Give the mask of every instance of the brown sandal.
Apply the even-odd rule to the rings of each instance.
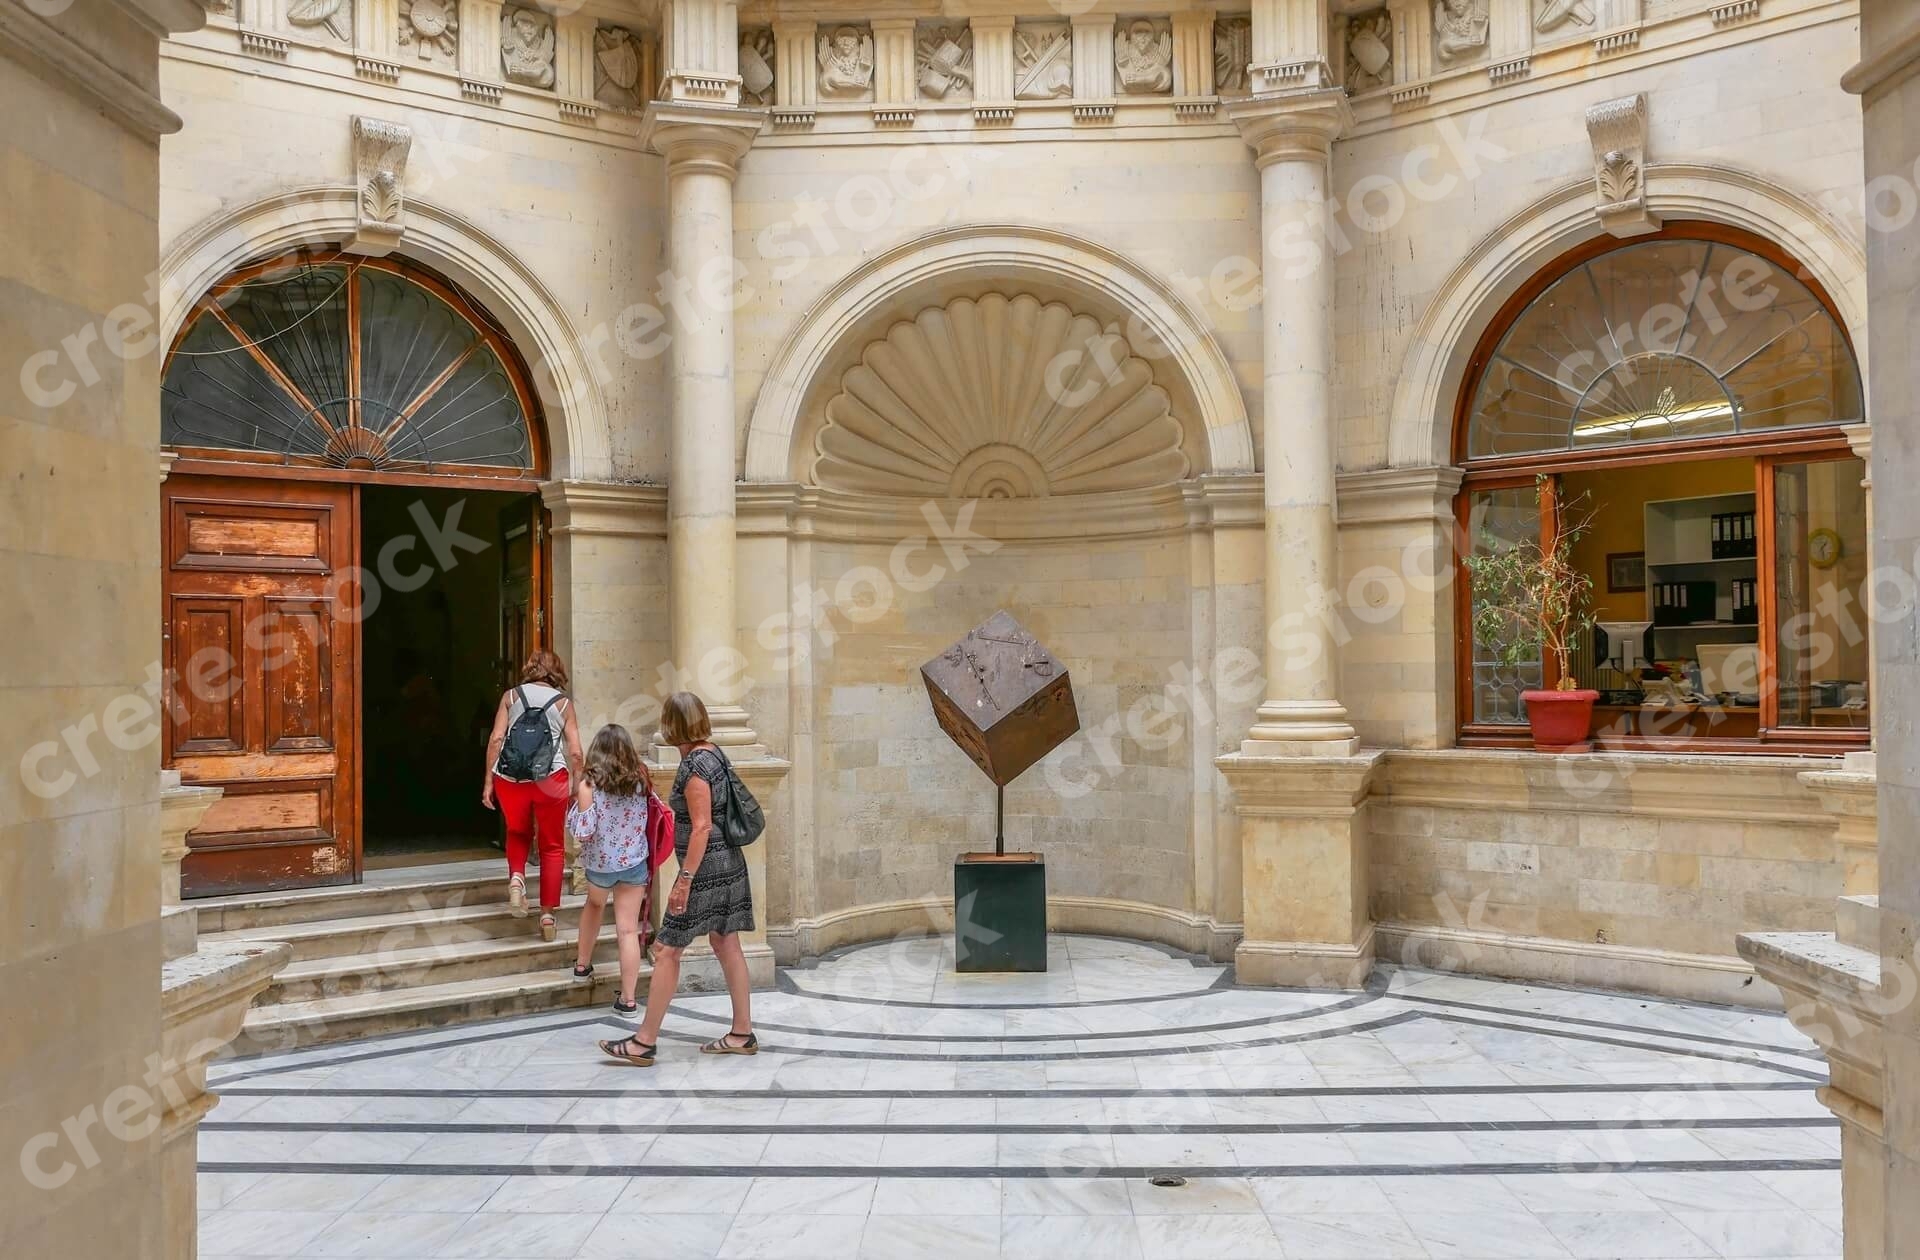
[[[727,1055],[755,1055],[758,1051],[757,1037],[754,1033],[741,1034],[730,1031],[721,1038],[702,1046],[701,1052],[706,1054]],[[745,1036],[745,1042],[734,1044],[730,1039],[737,1036]]]
[[[654,1066],[657,1046],[640,1042],[636,1036],[630,1036],[619,1041],[601,1040],[597,1042],[599,1049],[613,1060],[628,1066],[645,1068]],[[631,1051],[636,1048],[640,1051],[636,1054]]]

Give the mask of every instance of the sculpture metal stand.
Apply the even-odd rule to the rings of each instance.
[[[1038,852],[1006,852],[1004,834],[1005,786],[1080,728],[1067,670],[1007,613],[1001,611],[921,668],[938,724],[996,785],[995,849],[992,853],[964,853],[955,860],[956,965],[963,972],[1046,971],[1046,865]]]

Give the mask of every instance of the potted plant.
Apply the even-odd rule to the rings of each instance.
[[[1548,477],[1536,478],[1536,496],[1543,513],[1550,507],[1559,526],[1545,546],[1539,538],[1516,540],[1487,536],[1483,546],[1465,560],[1472,579],[1474,640],[1509,667],[1552,661],[1558,681],[1552,690],[1526,690],[1522,694],[1536,749],[1554,752],[1586,751],[1593,707],[1599,692],[1577,687],[1570,660],[1576,636],[1590,632],[1594,622],[1590,612],[1591,579],[1572,563],[1572,548],[1594,519],[1591,512],[1575,516],[1560,502]]]

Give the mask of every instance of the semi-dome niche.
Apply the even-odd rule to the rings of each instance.
[[[1163,486],[1186,478],[1192,470],[1168,394],[1154,383],[1152,365],[1094,317],[1025,293],[1009,296],[995,293],[926,308],[869,344],[826,403],[811,479],[824,488],[889,496],[1002,498],[1101,493]]]

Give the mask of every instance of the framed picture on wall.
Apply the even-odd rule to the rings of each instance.
[[[1606,558],[1608,593],[1645,591],[1646,585],[1645,552],[1628,552],[1624,553],[1609,553]]]

